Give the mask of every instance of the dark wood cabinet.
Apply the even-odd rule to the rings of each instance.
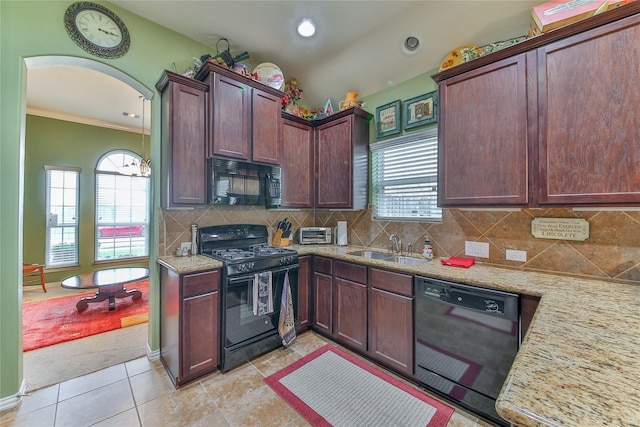
[[[307,329],[311,326],[310,310],[311,298],[311,255],[299,256],[298,287],[297,316],[297,331],[301,332]]]
[[[164,207],[202,205],[206,204],[206,159],[205,148],[208,127],[206,123],[207,99],[208,85],[169,71],[164,71],[155,87],[161,92],[162,116],[162,148],[160,172],[162,185],[161,202]]]
[[[298,208],[314,208],[314,185],[315,177],[313,171],[314,166],[313,159],[314,145],[313,127],[307,120],[292,118],[283,119],[282,126],[281,147],[280,153],[282,174],[282,193],[281,202],[283,207]]]
[[[440,103],[438,158],[439,179],[438,188],[438,202],[440,206],[509,205],[524,206],[528,203],[527,144],[527,98],[526,55],[522,54],[474,70],[441,82],[439,89]]]
[[[315,133],[315,208],[366,209],[368,200],[368,161],[369,121],[372,115],[358,108],[350,108],[318,121]]]
[[[640,52],[637,47],[640,36],[640,15],[636,15],[542,47],[537,50],[538,70],[539,134],[539,205],[595,204],[612,205],[637,204],[640,200],[640,121],[637,116],[640,100]],[[588,57],[588,64],[583,63]]]
[[[363,352],[367,351],[367,321],[368,317],[367,308],[367,267],[340,261],[334,261],[334,290],[335,294],[334,309],[334,334],[337,341],[350,347]]]
[[[439,205],[447,207],[483,206],[614,206],[637,205],[640,201],[640,163],[637,159],[640,148],[640,122],[637,118],[637,101],[640,97],[640,53],[635,47],[640,36],[640,5],[632,3],[533,38],[434,75],[439,85]]]
[[[314,329],[329,336],[333,336],[333,280],[332,271],[333,261],[329,258],[315,256],[313,262],[314,269],[313,274],[313,325]]]
[[[210,105],[210,111],[211,137],[209,141],[209,154],[246,160],[250,160],[251,110],[251,91],[246,83],[219,73],[211,72],[209,78],[209,84],[211,88]]]
[[[374,359],[397,371],[412,376],[414,367],[414,336],[413,313],[413,276],[373,268],[369,268],[369,281],[368,310],[369,314],[368,329],[369,347],[368,354]]]
[[[199,273],[179,275],[168,268],[160,267],[161,301],[160,330],[160,357],[176,388],[216,369],[220,360],[219,321],[220,317],[219,300],[220,273],[218,270]]]
[[[275,165],[280,164],[281,108],[281,99],[284,93],[208,61],[198,72],[195,79],[206,81],[210,88],[209,117],[211,132],[207,152],[208,156],[220,156]]]

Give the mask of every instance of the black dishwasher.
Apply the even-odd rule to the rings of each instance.
[[[500,418],[495,409],[495,402],[509,371],[518,349],[518,294],[496,291],[441,280],[415,276],[414,282],[415,298],[415,376],[427,388],[499,424],[509,425],[504,419]]]

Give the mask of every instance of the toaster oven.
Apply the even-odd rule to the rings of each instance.
[[[331,228],[327,227],[299,227],[299,244],[332,244],[332,232]]]

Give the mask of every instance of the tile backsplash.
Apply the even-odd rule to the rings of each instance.
[[[191,210],[170,210],[160,209],[159,252],[160,256],[173,254],[181,242],[191,241],[191,224],[202,226],[244,223],[268,225],[270,236],[274,232],[276,223],[286,217],[293,223],[294,231],[301,226],[324,226],[335,227],[338,221],[347,221],[349,231],[348,244],[386,250],[390,242],[388,237],[395,232],[402,239],[404,251],[411,242],[415,253],[421,252],[425,234],[430,236],[436,257],[464,256],[465,240],[489,243],[489,258],[476,258],[476,262],[548,272],[640,283],[640,211],[574,211],[570,209],[473,210],[443,209],[443,223],[384,221],[373,220],[371,210],[347,211],[315,210],[269,210],[259,207],[215,207]],[[589,222],[590,236],[585,242],[574,241],[539,239],[532,237],[530,232],[531,220],[536,217],[557,218],[583,218]],[[506,249],[526,251],[528,260],[524,263],[505,260]]]

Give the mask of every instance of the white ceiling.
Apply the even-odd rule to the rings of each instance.
[[[438,67],[442,59],[456,47],[469,44],[481,45],[524,35],[528,29],[531,8],[541,1],[518,0],[420,1],[386,0],[370,1],[358,0],[220,1],[112,0],[111,3],[212,47],[209,53],[216,54],[216,41],[223,36],[230,41],[230,53],[235,56],[247,50],[251,57],[243,62],[252,67],[262,62],[273,62],[281,68],[287,81],[294,76],[303,90],[303,103],[308,107],[322,106],[328,97],[336,104],[348,91],[355,91],[364,97]],[[135,90],[113,78],[99,72],[80,68],[68,69],[47,68],[28,71],[28,107],[31,113],[57,112],[70,116],[88,116],[90,121],[102,122],[106,125],[139,131],[141,123],[121,116],[123,111],[141,114],[142,105]],[[294,33],[301,18],[312,18],[317,24],[316,36],[304,40]],[[418,51],[410,55],[401,47],[407,36],[416,36],[421,42]],[[133,31],[132,44],[136,42]]]

